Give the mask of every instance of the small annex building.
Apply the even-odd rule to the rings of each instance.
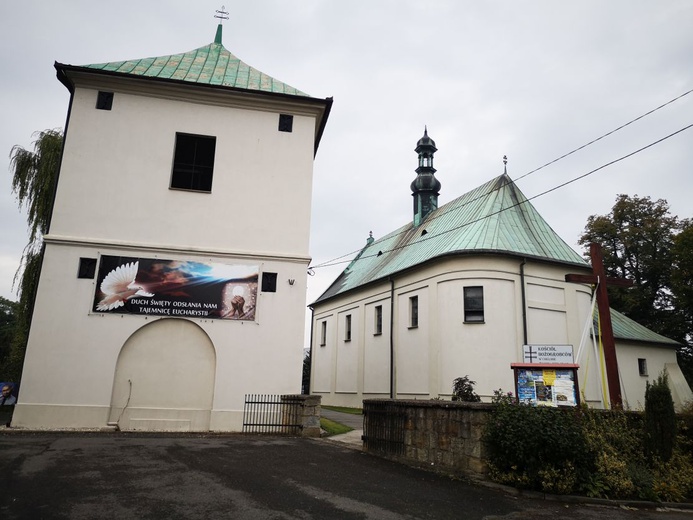
[[[63,154],[38,291],[13,426],[33,428],[98,428],[116,424],[123,430],[241,431],[245,394],[299,394],[301,385],[313,163],[333,100],[314,98],[246,64],[223,47],[221,23],[211,44],[180,54],[79,66],[56,63],[57,76],[70,93]]]
[[[377,240],[371,237],[346,269],[312,305],[311,393],[322,396],[322,404],[360,407],[364,398],[426,399],[451,396],[454,379],[465,376],[476,382],[475,391],[487,402],[498,389],[515,392],[514,365],[526,361],[526,346],[561,346],[574,356],[579,394],[591,406],[602,407],[608,401],[602,383],[602,370],[591,341],[583,342],[581,337],[592,335],[592,287],[564,281],[567,273],[591,273],[591,266],[550,228],[506,172],[439,208],[437,202],[441,185],[432,166],[436,145],[426,132],[416,145],[419,162],[411,187],[414,200],[412,221]],[[643,404],[646,383],[667,368],[677,406],[693,397],[676,361],[677,343],[653,332],[612,310],[624,405],[637,408]]]

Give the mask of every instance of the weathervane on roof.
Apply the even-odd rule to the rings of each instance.
[[[507,159],[507,155],[505,155],[503,156],[504,170],[504,174],[507,174],[507,164],[508,160]]]
[[[222,5],[221,10],[217,10],[214,12],[218,13],[214,15],[214,17],[220,19],[220,23],[223,23],[223,20],[228,20],[229,18],[229,12],[225,12],[225,7],[226,6]]]

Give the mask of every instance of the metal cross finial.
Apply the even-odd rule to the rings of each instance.
[[[229,18],[229,13],[225,11],[225,7],[226,6],[222,5],[221,10],[217,10],[214,12],[218,13],[214,15],[214,17],[220,19],[220,23],[223,23],[223,20],[228,20]]]

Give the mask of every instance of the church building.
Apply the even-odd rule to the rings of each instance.
[[[506,172],[439,208],[438,198],[441,187],[433,163],[436,146],[425,130],[415,149],[419,161],[412,187],[413,215],[412,221],[377,240],[372,237],[344,271],[313,304],[311,356],[312,362],[311,393],[321,395],[323,404],[360,407],[366,398],[430,399],[451,397],[454,379],[466,376],[476,382],[475,390],[487,403],[498,389],[517,393],[521,399],[549,405],[574,405],[581,401],[600,408],[610,405],[603,378],[604,369],[593,322],[594,310],[591,285],[566,282],[566,274],[592,274],[592,267],[551,229]],[[645,385],[666,369],[677,406],[693,397],[676,361],[676,342],[654,333],[615,311],[611,311],[624,406],[636,409],[644,405]]]
[[[300,394],[312,187],[313,163],[333,101],[312,97],[247,65],[223,46],[221,23],[211,44],[180,54],[78,66],[56,63],[57,77],[70,93],[63,154],[38,291],[13,426],[35,428],[101,428],[110,425],[126,430],[241,431],[245,394]]]

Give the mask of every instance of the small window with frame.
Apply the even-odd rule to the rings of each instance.
[[[464,323],[484,323],[484,305],[483,286],[464,287]]]
[[[202,192],[211,192],[215,155],[216,137],[181,133],[176,133],[173,169],[169,188]]]
[[[374,309],[374,335],[382,335],[382,305],[377,305]]]
[[[352,338],[352,317],[350,314],[345,316],[345,334],[344,341],[346,342],[350,342]]]
[[[419,307],[418,296],[413,296],[409,298],[409,328],[417,328],[419,319]]]
[[[645,358],[638,358],[638,365],[639,375],[642,376],[648,376],[647,361]]]
[[[326,344],[327,330],[327,321],[322,321],[321,324],[320,342],[320,346],[325,346]]]

